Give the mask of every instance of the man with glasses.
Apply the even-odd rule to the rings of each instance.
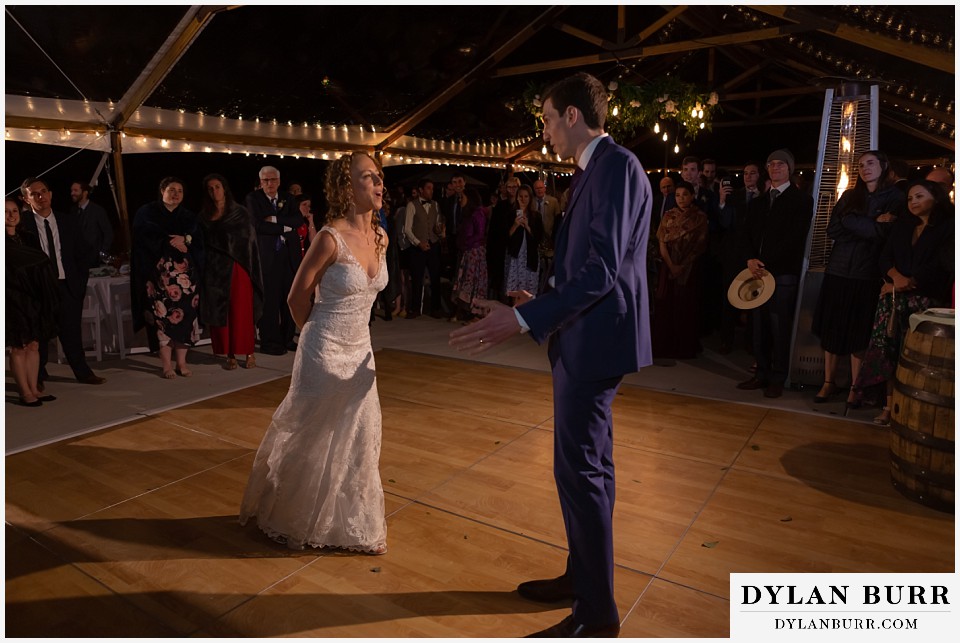
[[[811,196],[800,191],[790,181],[794,166],[794,157],[787,149],[773,151],[768,157],[766,167],[771,183],[771,191],[752,199],[748,208],[744,232],[741,236],[747,268],[759,279],[768,271],[775,279],[775,288],[771,299],[753,311],[753,348],[758,367],[755,376],[737,385],[742,390],[764,389],[764,397],[777,398],[781,396],[789,368],[790,348],[807,236],[813,217],[813,201]]]
[[[297,347],[294,341],[295,327],[286,299],[301,258],[299,237],[297,231],[302,219],[294,199],[289,193],[280,192],[280,172],[276,167],[264,166],[259,173],[261,189],[251,192],[246,198],[246,205],[255,223],[261,261],[264,296],[262,316],[258,323],[261,353],[280,356]]]

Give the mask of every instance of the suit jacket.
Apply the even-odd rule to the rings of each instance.
[[[652,362],[649,329],[649,308],[646,275],[646,258],[652,202],[650,184],[639,161],[631,152],[606,137],[600,141],[569,200],[568,208],[557,233],[555,257],[555,288],[517,308],[530,328],[530,334],[539,343],[549,340],[549,355],[553,364],[562,359],[566,370],[586,380],[605,379],[636,371]]]
[[[763,262],[767,270],[775,277],[790,275],[800,276],[802,269],[807,237],[814,213],[812,197],[800,191],[792,184],[771,204],[769,192],[753,199],[749,205],[743,234],[737,235],[742,247],[741,256],[744,267],[749,259],[756,258]]]
[[[256,230],[263,273],[269,273],[276,263],[276,242],[279,237],[284,238],[289,251],[290,268],[295,274],[301,261],[300,242],[297,229],[303,222],[303,218],[294,202],[294,197],[288,193],[278,192],[278,209],[274,211],[270,201],[262,190],[255,190],[246,196],[245,205],[253,220]],[[266,220],[272,216],[278,217],[276,224]],[[287,232],[283,232],[284,225],[292,229]]]
[[[556,198],[549,195],[545,195],[543,201],[542,220],[546,239],[549,240],[555,238],[556,224],[559,220],[561,215],[561,211],[559,202]],[[535,211],[539,205],[539,199],[534,196],[531,206]]]
[[[109,254],[114,238],[114,231],[105,209],[92,201],[88,201],[87,206],[81,211],[76,205],[73,209],[73,214],[79,218],[81,232],[88,245],[96,251],[97,255],[90,267],[94,267],[100,264],[99,253]]]
[[[55,216],[58,236],[61,250],[61,259],[63,266],[68,290],[73,297],[81,299],[85,296],[87,283],[89,275],[89,267],[96,256],[97,251],[88,246],[80,233],[79,223],[76,217],[54,212],[51,216]],[[39,230],[32,212],[24,213],[22,227],[39,238],[41,234],[45,235],[45,230]],[[56,261],[53,267],[56,273]]]

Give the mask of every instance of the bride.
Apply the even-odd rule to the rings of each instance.
[[[307,251],[287,298],[291,313],[301,331],[289,392],[275,413],[254,460],[239,514],[241,526],[252,516],[268,536],[294,550],[308,546],[341,548],[373,554],[386,553],[386,531],[383,493],[378,467],[381,436],[381,417],[369,331],[369,312],[377,294],[387,283],[385,253],[388,241],[376,214],[381,207],[384,188],[382,168],[369,155],[359,152],[339,157],[327,170],[325,189],[330,208],[329,219]]]

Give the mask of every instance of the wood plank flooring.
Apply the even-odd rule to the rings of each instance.
[[[559,574],[567,552],[552,473],[552,399],[549,374],[389,350],[376,355],[384,423],[381,467],[388,517],[388,555],[376,557],[319,551],[292,552],[267,540],[252,523],[241,529],[235,517],[256,447],[290,379],[274,381],[6,458],[6,634],[10,636],[463,637],[519,636],[560,621],[569,608],[528,603],[513,591],[520,581]],[[618,492],[615,519],[616,596],[626,637],[727,637],[730,572],[952,572],[954,568],[954,518],[903,499],[889,483],[887,430],[861,424],[623,386],[614,406]]]

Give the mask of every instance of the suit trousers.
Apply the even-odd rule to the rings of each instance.
[[[799,277],[795,275],[775,276],[775,290],[769,301],[753,311],[753,349],[757,365],[756,378],[762,382],[783,385],[787,379],[790,357],[790,348],[798,295]]]
[[[294,276],[290,260],[290,251],[288,245],[284,244],[275,253],[269,262],[261,261],[262,269],[264,297],[262,315],[258,323],[261,347],[284,348],[294,339],[295,326],[286,300],[290,290]]]
[[[87,364],[83,348],[81,323],[83,307],[83,298],[77,298],[70,291],[65,280],[59,280],[60,303],[59,318],[59,333],[58,337],[63,348],[64,354],[75,376],[79,380],[94,374]],[[40,342],[39,350],[40,356],[40,380],[47,378],[45,366],[48,362],[49,342]]]
[[[424,272],[426,271],[429,275],[431,287],[431,297],[430,312],[441,312],[440,264],[441,256],[439,243],[431,243],[429,250],[424,251],[418,247],[412,249],[410,257],[411,291],[409,312],[418,314],[422,312],[422,303]]]
[[[613,594],[613,550],[612,519],[615,497],[611,406],[623,376],[593,381],[578,379],[565,368],[562,359],[557,357],[552,367],[555,421],[554,442],[554,471],[569,548],[568,571],[572,578],[574,593],[573,616],[577,624],[588,626],[602,626],[620,622]]]

